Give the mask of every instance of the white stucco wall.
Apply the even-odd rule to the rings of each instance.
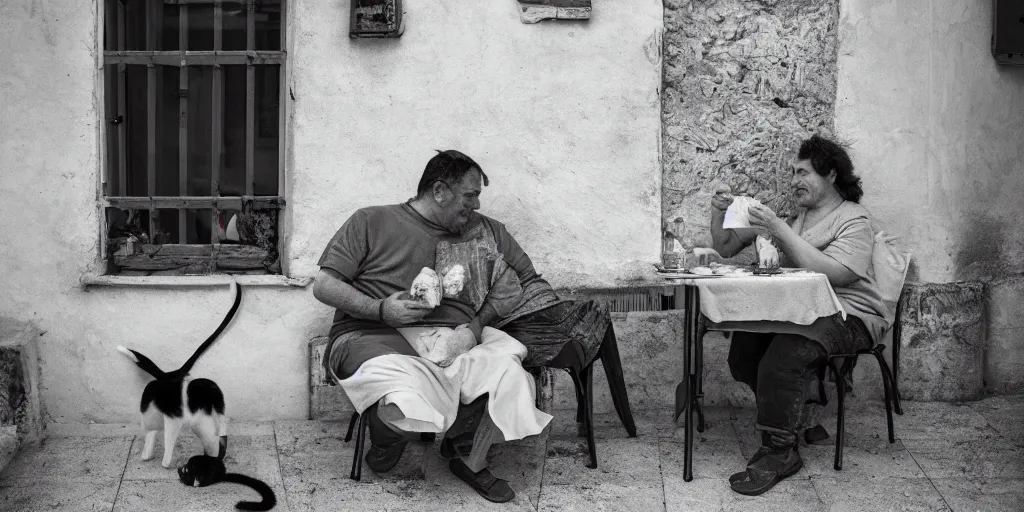
[[[398,40],[348,40],[348,2],[299,2],[294,12],[292,89],[296,97],[294,108],[293,164],[289,185],[294,198],[291,264],[296,273],[311,273],[324,243],[351,212],[364,205],[402,202],[412,196],[427,160],[439,149],[460,149],[478,161],[492,180],[482,197],[482,212],[503,221],[545,275],[557,286],[608,284],[648,270],[660,253],[660,35],[663,24],[660,0],[600,2],[589,22],[546,22],[535,25],[521,24],[514,2],[482,3],[476,0],[431,0],[405,3],[407,32]]]
[[[459,148],[479,160],[493,181],[483,195],[483,212],[504,221],[555,286],[612,284],[638,274],[658,257],[660,217],[660,0],[600,1],[590,22],[521,24],[514,3],[445,0],[406,2],[407,30],[402,39],[351,41],[347,36],[349,2],[296,1],[289,18],[292,92],[285,256],[292,275],[311,276],[323,245],[351,212],[364,205],[405,201],[412,193],[432,149]],[[81,287],[81,277],[97,270],[100,90],[96,50],[97,2],[10,0],[0,4],[0,186],[0,323],[26,324],[40,332],[41,395],[50,421],[135,421],[139,396],[147,377],[113,350],[120,343],[141,351],[168,368],[178,367],[218,322],[230,302],[226,287],[177,289]],[[331,311],[311,298],[310,290],[248,287],[235,322],[197,365],[193,375],[213,377],[225,391],[230,416],[240,419],[301,418],[308,412],[306,340],[326,331]]]
[[[903,240],[915,257],[918,281],[935,283],[1024,273],[1024,224],[1020,220],[1024,191],[1024,69],[997,65],[989,52],[992,30],[992,2],[987,0],[843,0],[841,12],[838,86],[835,124],[840,134],[853,144],[853,159],[864,181],[864,205]]]

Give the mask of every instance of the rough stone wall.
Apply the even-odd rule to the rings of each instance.
[[[836,85],[838,0],[669,0],[665,2],[663,122],[663,228],[676,234],[684,244],[711,245],[708,230],[708,203],[716,180],[730,184],[735,192],[755,196],[781,214],[791,210],[788,165],[801,139],[815,133],[832,134]]]

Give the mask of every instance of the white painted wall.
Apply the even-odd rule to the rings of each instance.
[[[293,275],[311,276],[323,245],[351,212],[364,205],[398,202],[410,197],[432,149],[459,148],[479,161],[493,180],[483,195],[484,212],[504,221],[556,286],[613,284],[641,273],[658,258],[660,214],[660,0],[600,1],[590,22],[520,24],[515,3],[444,0],[406,2],[407,31],[400,40],[349,40],[347,1],[296,0],[289,18],[292,92],[288,185],[286,264]],[[135,422],[139,395],[147,378],[113,350],[118,343],[136,348],[166,367],[177,367],[216,325],[229,303],[227,288],[82,288],[80,278],[96,270],[99,238],[98,198],[101,90],[96,56],[97,0],[10,0],[0,3],[0,217],[0,322],[39,329],[42,399],[51,421]],[[195,368],[194,375],[213,377],[226,392],[230,416],[241,419],[304,418],[308,408],[306,340],[327,330],[331,311],[314,300],[309,290],[248,287],[236,321]]]
[[[863,204],[899,235],[914,254],[920,282],[941,282],[1024,273],[1024,224],[1020,220],[1024,195],[1024,69],[997,65],[989,52],[993,25],[991,0],[844,0],[841,12],[836,128],[853,144],[853,158],[866,186]]]

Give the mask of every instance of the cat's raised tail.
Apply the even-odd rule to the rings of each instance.
[[[233,304],[218,327],[197,349],[185,364],[177,370],[170,372],[164,372],[154,363],[150,359],[138,352],[119,345],[116,349],[142,369],[157,379],[168,377],[182,377],[189,372],[195,363],[203,353],[224,330],[233,318],[240,304],[241,296],[241,289],[233,278],[229,284],[234,292]]]
[[[236,508],[240,510],[253,511],[264,511],[271,510],[276,504],[276,497],[271,488],[265,483],[249,476],[233,473],[228,473],[224,475],[223,482],[230,482],[246,486],[251,488],[260,494],[263,502],[245,501],[241,501],[236,504]]]

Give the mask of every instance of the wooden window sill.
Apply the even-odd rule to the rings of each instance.
[[[246,286],[275,287],[291,287],[304,288],[309,286],[314,280],[310,277],[290,277],[282,275],[239,275],[235,276],[225,275],[167,276],[131,276],[109,275],[86,275],[81,279],[82,287],[144,287],[167,288],[224,286],[229,284],[232,279],[236,280],[239,285]]]

